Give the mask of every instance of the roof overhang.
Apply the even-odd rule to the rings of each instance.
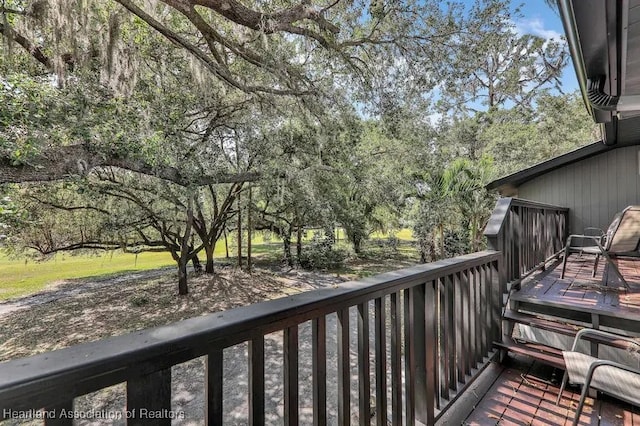
[[[603,125],[603,142],[608,145],[614,145],[621,142],[627,144],[640,141],[640,0],[558,0],[559,7],[574,67],[587,109],[595,120]]]
[[[523,170],[493,181],[486,185],[486,189],[497,189],[503,195],[507,196],[514,193],[517,187],[530,180],[559,168],[594,156],[616,148],[616,146],[611,146],[603,144],[601,140],[565,154],[545,161]]]

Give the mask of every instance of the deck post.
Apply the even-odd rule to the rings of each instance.
[[[127,424],[132,426],[143,425],[171,426],[171,419],[168,415],[161,418],[151,418],[146,413],[167,411],[171,411],[171,369],[163,369],[143,376],[130,379],[127,383],[127,411],[134,414],[128,419]]]
[[[54,414],[50,417],[46,416],[44,420],[45,426],[62,426],[66,425],[71,426],[73,423],[73,416],[63,416],[63,412],[73,412],[73,400],[68,400],[59,404],[47,407],[44,411],[47,413]]]

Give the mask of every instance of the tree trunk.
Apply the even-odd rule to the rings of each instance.
[[[188,295],[187,270],[187,266],[188,260],[185,256],[181,256],[178,263],[178,283],[179,295]]]
[[[192,253],[189,242],[191,236],[193,220],[193,196],[190,195],[187,206],[187,219],[184,234],[182,237],[180,249],[180,255],[178,261],[178,281],[179,295],[184,295],[188,294],[187,275],[187,264],[191,258],[190,254]]]
[[[299,261],[302,251],[302,227],[298,225],[297,232],[297,236],[296,245],[297,255],[298,261]]]
[[[346,236],[347,239],[351,244],[356,255],[359,255],[361,252],[361,247],[363,239],[362,234],[358,228],[356,226],[349,228],[345,228]]]
[[[205,248],[206,259],[205,268],[205,273],[210,274],[214,274],[214,246],[212,245],[206,245]]]
[[[356,255],[360,255],[361,253],[361,239],[358,238],[353,241],[353,245],[354,251]]]
[[[427,259],[426,248],[422,248],[421,246],[420,251],[420,262],[423,263],[427,263]]]
[[[352,234],[350,238],[355,254],[358,255],[361,253],[361,249],[362,239],[358,232],[357,231]]]
[[[282,236],[283,241],[284,257],[285,260],[288,266],[293,266],[293,260],[291,250],[291,243],[290,239],[291,235],[290,232],[288,235]]]
[[[229,254],[228,237],[227,230],[225,226],[224,233],[224,237],[225,249],[226,259],[229,259]]]
[[[248,233],[247,242],[247,272],[251,274],[252,262],[252,242],[251,244],[252,234],[251,210],[252,200],[252,188],[253,187],[249,186],[248,193],[247,218],[247,235]]]
[[[202,266],[202,265],[196,253],[191,259],[194,270],[197,273],[201,273],[203,269]]]
[[[237,229],[237,265],[240,269],[242,266],[242,226],[241,203],[241,195],[242,194],[238,193],[237,198]]]

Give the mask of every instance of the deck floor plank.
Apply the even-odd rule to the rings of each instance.
[[[613,403],[606,403],[603,401],[609,401],[614,402],[605,396],[602,396],[600,408],[600,425],[625,426],[625,409],[631,411],[631,406],[627,404],[624,405],[620,404],[620,405]]]
[[[527,372],[532,362],[524,357],[517,356],[512,361],[509,366],[505,367],[500,376],[486,393],[482,400],[478,403],[470,416],[465,423],[469,425],[480,426],[502,424],[502,418],[504,413],[512,399],[513,391],[520,386],[522,379],[520,375],[522,370]]]
[[[561,377],[552,377],[554,369],[534,361],[527,361],[525,357],[517,356],[508,360],[501,374],[468,417],[464,424],[478,426],[493,425],[533,425],[542,426],[571,425],[580,396],[578,387],[568,387],[564,392],[559,405],[555,404]],[[587,398],[580,420],[580,426],[595,426],[640,425],[640,409],[607,396],[601,396],[597,399]]]
[[[576,255],[572,255],[568,261],[565,279],[560,279],[562,267],[561,261],[552,265],[544,272],[533,276],[523,282],[521,290],[512,295],[512,300],[543,304],[548,303],[554,306],[566,306],[570,309],[597,313],[634,320],[640,322],[640,260],[630,259],[617,259],[621,272],[631,287],[631,291],[627,291],[621,288],[619,283],[613,279],[615,274],[609,274],[609,280],[606,287],[602,287],[603,261],[600,262],[595,278],[591,277],[593,262],[591,258],[580,258]]]
[[[627,419],[631,418],[631,422],[628,423],[630,423],[634,426],[640,426],[640,408],[638,407],[633,406],[631,407],[631,411],[630,413],[626,411],[624,416],[625,420],[625,424],[628,424]]]

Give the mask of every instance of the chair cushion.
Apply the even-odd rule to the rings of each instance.
[[[640,374],[626,371],[610,366],[601,366],[596,369],[594,376],[591,382],[591,387],[629,402],[636,405],[640,405]],[[565,362],[570,383],[582,385],[585,383],[588,370],[592,362],[597,361],[599,359],[585,354],[569,351],[563,351],[563,355]]]
[[[637,251],[640,243],[640,208],[637,206],[630,206],[625,209],[620,218],[616,217],[608,232],[611,232],[607,239],[607,250],[613,253],[627,253]]]
[[[602,252],[599,247],[595,246],[586,246],[580,248],[583,253],[592,254],[596,255],[597,254],[602,254]]]

